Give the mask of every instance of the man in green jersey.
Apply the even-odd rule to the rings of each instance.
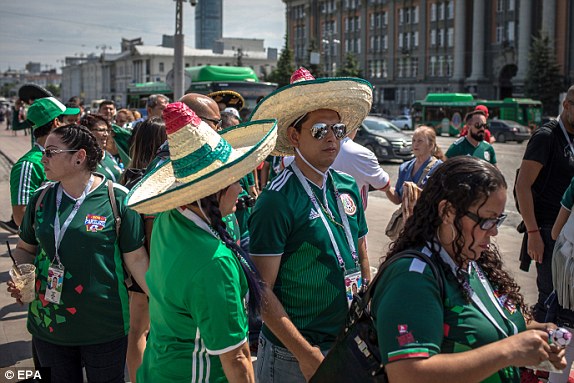
[[[30,151],[23,155],[14,165],[11,170],[10,179],[11,203],[13,216],[12,221],[4,222],[0,222],[1,227],[15,234],[21,224],[25,212],[26,206],[37,189],[47,180],[44,172],[44,168],[41,162],[43,146],[49,133],[55,128],[59,127],[61,123],[58,117],[66,113],[67,109],[62,103],[53,97],[47,97],[36,100],[30,107],[27,114],[27,119],[31,124],[36,142]]]
[[[278,175],[260,195],[249,220],[250,252],[265,284],[262,314],[264,325],[259,339],[257,381],[305,382],[311,378],[344,325],[348,307],[346,289],[352,286],[350,275],[360,273],[364,279],[370,278],[365,240],[367,226],[360,196],[355,180],[348,175],[329,169],[339,151],[341,139],[360,124],[370,109],[372,98],[372,86],[364,80],[344,78],[315,80],[307,70],[301,68],[293,74],[291,84],[276,91],[258,105],[251,116],[252,120],[274,118],[278,119],[278,137],[274,155],[295,155],[295,160]]]
[[[484,141],[486,127],[487,129],[486,116],[482,110],[475,110],[475,111],[468,113],[466,117],[466,125],[468,128],[468,135],[461,137],[450,146],[446,153],[446,157],[449,158],[461,155],[468,155],[480,158],[496,166],[496,158],[494,148],[488,143]]]

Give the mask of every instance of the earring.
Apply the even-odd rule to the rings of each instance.
[[[456,236],[456,232],[454,226],[451,224],[449,224],[449,225],[451,229],[451,233],[452,237],[451,241],[447,243],[441,239],[440,234],[440,227],[437,228],[437,234],[436,232],[437,238],[438,238],[440,243],[448,246],[454,242]]]

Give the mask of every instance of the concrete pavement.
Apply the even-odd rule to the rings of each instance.
[[[8,240],[12,247],[17,243],[17,237],[0,230],[0,361],[0,367],[29,367],[33,366],[31,358],[31,338],[26,329],[26,307],[19,306],[6,292],[6,282],[9,278],[8,273],[11,263],[4,244]],[[8,181],[10,166],[30,148],[30,138],[19,131],[17,136],[13,136],[13,132],[5,130],[5,125],[0,123],[0,219],[5,220],[10,219],[10,208],[9,185]],[[372,192],[369,198],[369,206],[367,210],[367,219],[370,231],[368,236],[369,256],[372,265],[377,266],[388,249],[389,239],[384,235],[384,230],[392,213],[397,207],[389,202],[382,192]],[[536,301],[535,271],[526,274],[518,269],[518,254],[521,244],[522,236],[518,234],[513,226],[503,225],[499,230],[497,242],[502,252],[506,267],[514,276],[521,287],[527,302],[531,304]]]

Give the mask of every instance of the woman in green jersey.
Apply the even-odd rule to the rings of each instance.
[[[27,326],[41,366],[50,368],[53,382],[81,382],[83,366],[89,382],[123,382],[129,320],[128,294],[125,282],[124,264],[147,293],[144,275],[148,266],[148,258],[144,246],[144,233],[141,217],[125,205],[126,189],[116,184],[109,185],[101,175],[94,173],[102,154],[94,136],[87,128],[79,125],[67,125],[51,132],[45,143],[42,162],[48,178],[55,181],[39,189],[29,203],[20,230],[20,237],[15,254],[20,263],[33,263],[36,267],[36,299],[29,305]],[[19,291],[12,287],[11,291],[14,297],[19,298]],[[115,224],[115,217],[122,218],[119,229]]]
[[[170,150],[170,159],[152,170],[145,178],[133,187],[128,196],[128,205],[142,214],[156,214],[151,240],[151,263],[146,278],[150,291],[149,303],[151,326],[142,364],[137,373],[137,382],[254,382],[254,376],[248,341],[248,310],[254,315],[259,309],[260,291],[257,273],[249,260],[229,235],[222,217],[230,214],[234,211],[240,187],[237,181],[258,165],[273,149],[276,137],[275,120],[252,122],[227,129],[220,136],[183,103],[177,102],[167,106],[163,112]]]
[[[372,303],[382,359],[390,382],[520,382],[520,370],[516,367],[537,365],[543,361],[550,361],[555,367],[565,367],[564,351],[550,344],[548,331],[557,326],[533,322],[518,286],[509,274],[502,269],[501,255],[496,245],[490,242],[505,218],[504,209],[506,201],[507,185],[500,171],[486,161],[468,156],[462,156],[447,160],[429,179],[399,239],[391,245],[388,259],[405,250],[419,250],[439,266],[444,284],[444,296],[440,291],[436,279],[424,262],[414,259],[401,259],[389,266],[377,283]]]

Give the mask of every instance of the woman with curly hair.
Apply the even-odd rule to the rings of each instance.
[[[417,250],[428,256],[439,268],[444,287],[442,296],[435,277],[426,263],[416,259],[401,259],[388,266],[375,287],[372,305],[382,358],[390,382],[520,382],[519,366],[530,366],[548,360],[557,367],[564,367],[563,351],[548,343],[548,331],[556,325],[537,323],[531,320],[529,311],[516,283],[503,268],[500,252],[491,240],[506,217],[504,213],[507,185],[503,176],[495,167],[485,161],[467,156],[461,156],[445,161],[429,179],[399,239],[392,244],[387,260],[406,250]]]

